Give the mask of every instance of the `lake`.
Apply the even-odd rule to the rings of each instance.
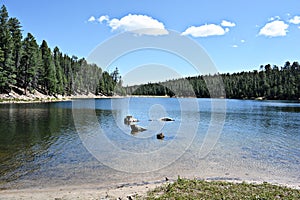
[[[90,184],[96,184],[100,187],[130,183],[146,183],[150,181],[162,180],[166,177],[176,179],[178,175],[189,178],[201,178],[223,180],[234,180],[267,181],[274,183],[299,185],[300,178],[300,104],[296,102],[284,101],[263,101],[241,100],[174,98],[131,98],[95,99],[86,99],[63,102],[47,103],[12,104],[0,104],[0,189],[16,188],[43,187]],[[129,125],[124,123],[124,118],[127,114],[139,119],[138,125],[148,129],[138,133],[132,133]],[[166,122],[160,121],[160,117],[170,117],[175,121]],[[164,140],[157,140],[155,135],[162,132],[165,136]]]

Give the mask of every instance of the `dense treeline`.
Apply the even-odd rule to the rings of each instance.
[[[230,98],[239,98],[264,97],[268,99],[300,99],[300,66],[298,62],[294,62],[291,64],[288,60],[283,67],[273,66],[269,64],[264,66],[260,66],[260,71],[255,70],[252,72],[246,72],[236,73],[231,75],[227,74],[221,76],[223,77],[226,91],[226,95]]]
[[[138,86],[125,87],[127,94],[139,95],[186,96],[195,96],[201,98],[207,98],[212,96],[209,91],[212,91],[216,94],[220,94],[220,97],[224,97],[223,92],[226,96],[226,98],[245,99],[251,99],[261,97],[268,99],[300,99],[300,66],[298,62],[290,63],[288,60],[283,67],[273,66],[269,64],[262,66],[261,65],[259,70],[255,70],[251,72],[244,72],[229,74],[207,75],[203,76],[191,77],[163,82],[164,83],[150,83]],[[207,85],[214,87],[208,90]],[[224,93],[222,90],[224,88]]]
[[[3,5],[0,11],[0,93],[9,93],[13,85],[24,89],[24,93],[38,91],[44,94],[51,95],[67,95],[92,93],[94,94],[113,95],[114,88],[120,83],[120,77],[117,69],[111,74],[102,71],[99,67],[94,64],[88,64],[84,58],[79,59],[75,56],[71,57],[63,53],[56,46],[52,51],[48,46],[47,42],[43,40],[41,45],[38,45],[34,36],[29,32],[24,39],[22,35],[21,25],[18,19],[9,17],[6,7]]]
[[[14,86],[24,89],[25,94],[36,91],[49,95],[63,95],[86,94],[90,93],[108,95],[120,94],[145,95],[178,96],[215,97],[221,97],[241,99],[247,99],[261,97],[268,99],[300,99],[300,67],[298,62],[286,62],[283,67],[273,66],[269,65],[261,66],[259,70],[255,70],[251,72],[243,72],[230,74],[206,75],[185,78],[158,83],[151,83],[143,85],[122,88],[122,82],[117,68],[110,74],[94,64],[88,64],[84,58],[79,59],[75,56],[71,57],[61,52],[57,46],[52,51],[45,40],[39,45],[33,35],[29,32],[24,39],[22,35],[21,25],[18,19],[9,17],[6,7],[3,5],[0,11],[0,93],[9,93]]]

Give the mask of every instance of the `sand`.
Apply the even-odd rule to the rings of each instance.
[[[68,186],[60,186],[45,188],[38,188],[16,189],[0,190],[0,199],[3,200],[68,200],[72,200],[76,199],[85,200],[95,200],[132,199],[136,199],[136,197],[145,196],[149,190],[153,190],[157,187],[174,182],[176,180],[170,180],[166,181],[164,180],[162,181],[157,181],[138,184],[122,184],[114,186],[101,187],[101,186],[95,184],[91,184]],[[292,188],[300,190],[300,185],[278,184],[274,185],[278,185]],[[207,181],[222,181],[238,183],[244,182],[237,180],[211,180],[207,179]],[[262,181],[244,181],[248,183],[261,184],[264,182]]]
[[[0,199],[3,200],[46,200],[50,199],[55,200],[71,200],[78,199],[83,200],[118,199],[134,199],[138,196],[144,196],[147,192],[149,190],[153,189],[158,186],[162,185],[164,183],[149,183],[149,184],[118,186],[104,188],[100,188],[95,185],[70,186],[57,187],[47,188],[36,188],[22,189],[4,190],[0,191]]]

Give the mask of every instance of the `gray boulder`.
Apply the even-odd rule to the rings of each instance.
[[[141,132],[147,130],[147,129],[142,127],[135,124],[131,124],[130,127],[131,127],[131,131],[134,132]]]
[[[135,118],[134,118],[131,116],[126,116],[124,119],[124,123],[129,125],[130,124],[134,122],[139,122],[139,120]]]

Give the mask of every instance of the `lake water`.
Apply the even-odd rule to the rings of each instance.
[[[0,189],[11,188],[46,187],[56,186],[97,184],[101,187],[130,183],[143,183],[150,181],[162,180],[166,177],[176,179],[178,175],[183,177],[194,178],[264,181],[300,185],[300,104],[296,102],[206,99],[178,98],[122,98],[118,99],[91,99],[66,102],[23,104],[0,104]],[[123,120],[126,115],[132,115],[139,120],[138,125],[147,128],[145,132],[131,133],[130,126],[126,125]],[[162,117],[171,117],[176,121],[164,122],[157,120]],[[165,140],[156,140],[156,134],[163,132],[165,136]]]

